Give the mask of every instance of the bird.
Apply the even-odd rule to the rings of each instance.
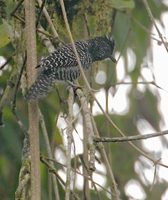
[[[39,72],[35,81],[29,89],[26,95],[26,99],[30,101],[31,100],[36,100],[46,97],[49,92],[57,80],[58,81],[62,81],[70,83],[74,83],[74,82],[80,75],[80,69],[78,65],[77,59],[73,49],[72,44],[65,44],[60,47],[56,48],[53,52],[46,57],[41,60],[39,64],[36,68],[39,68]],[[89,69],[94,62],[103,60],[109,58],[115,62],[115,58],[113,57],[113,53],[115,45],[115,41],[113,36],[106,35],[104,36],[100,36],[96,37],[86,40],[80,40],[75,42],[75,46],[77,51],[84,71]]]

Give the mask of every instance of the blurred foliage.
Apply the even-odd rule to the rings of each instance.
[[[123,132],[132,135],[138,133],[137,124],[138,119],[145,119],[155,130],[159,130],[159,125],[161,118],[158,107],[158,99],[146,85],[145,92],[138,91],[137,82],[139,78],[143,60],[147,53],[148,48],[150,44],[150,31],[152,24],[142,1],[138,0],[66,0],[65,5],[67,11],[68,17],[75,40],[107,34],[113,34],[116,41],[116,51],[120,52],[124,59],[126,75],[136,84],[132,84],[128,97],[129,101],[129,107],[128,112],[122,115],[113,114],[109,115]],[[23,135],[11,110],[11,98],[7,104],[3,105],[4,126],[0,128],[0,198],[4,200],[14,199],[14,193],[17,186],[19,170],[21,165],[21,154],[23,139]],[[24,23],[19,19],[24,19],[23,4],[19,7],[15,14],[18,18],[11,16],[11,13],[17,5],[18,1],[7,0],[7,1],[0,0],[0,55],[7,59],[11,58],[9,64],[2,68],[0,66],[0,97],[4,92],[12,73],[17,74],[17,77],[12,81],[15,85],[22,64],[17,62],[24,45],[24,38],[21,36],[24,31]],[[57,89],[59,92],[59,97],[55,89],[47,98],[40,101],[39,105],[44,116],[50,140],[52,141],[53,147],[57,146],[61,147],[63,143],[62,135],[56,125],[56,120],[60,113],[66,113],[67,109],[66,101],[67,97],[67,85],[61,85],[57,84]],[[107,149],[111,156],[114,172],[121,194],[122,199],[126,199],[124,191],[124,187],[127,181],[134,178],[139,179],[138,175],[134,172],[134,164],[138,157],[138,153],[126,143],[122,144],[111,144]],[[104,61],[96,63],[90,72],[88,78],[93,88],[98,89],[103,88],[107,91],[112,87],[115,95],[117,76],[116,69],[111,61]],[[55,1],[47,0],[45,5],[53,21],[61,39],[65,42],[69,41],[63,20],[59,1]],[[19,90],[17,96],[16,106],[16,111],[23,124],[28,128],[27,113],[27,104],[25,101],[21,90]],[[106,119],[103,115],[97,115],[95,118],[101,136],[117,136],[115,129],[109,125]],[[160,185],[156,184],[151,194],[148,187],[144,185],[143,186],[148,197],[148,200],[159,199],[166,188],[164,184]],[[159,20],[162,12],[167,9],[160,0],[150,0],[149,4],[155,18]],[[48,199],[48,173],[43,164],[41,168],[43,199]],[[136,56],[136,65],[132,71],[128,72],[127,53],[128,48],[132,49]],[[106,83],[102,85],[97,84],[94,79],[95,76],[100,69],[106,73],[107,77]],[[37,35],[37,45],[38,61],[43,56],[47,54],[47,50]],[[51,34],[51,30],[43,14],[40,19],[40,24]],[[43,137],[41,135],[41,150],[42,154],[46,154],[46,149]],[[101,191],[100,194],[103,199],[108,199],[105,192]],[[96,192],[92,191],[92,199],[97,199]],[[62,196],[63,190],[61,185],[59,185]],[[39,12],[39,7],[37,6],[37,12],[37,16]],[[82,190],[77,192],[82,195]]]

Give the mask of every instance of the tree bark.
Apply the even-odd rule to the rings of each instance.
[[[34,200],[39,200],[41,199],[40,194],[40,174],[39,165],[40,161],[39,150],[39,126],[38,107],[38,103],[35,101],[28,103],[28,109],[29,127],[29,131],[30,145],[31,165],[31,199]],[[36,37],[35,16],[35,1],[33,0],[25,0],[25,20],[26,28],[25,32],[26,40],[27,60],[27,69],[28,83],[28,87],[30,87],[34,81],[36,77],[35,65],[36,66],[37,65],[36,46]]]

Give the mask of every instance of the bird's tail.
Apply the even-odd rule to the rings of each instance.
[[[36,100],[44,97],[48,94],[52,87],[54,81],[53,78],[50,77],[44,74],[40,74],[36,81],[34,83],[29,89],[26,95],[26,99],[29,100]]]

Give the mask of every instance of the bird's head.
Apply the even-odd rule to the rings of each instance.
[[[112,55],[114,50],[115,44],[114,38],[111,36],[106,35],[106,36],[97,37],[93,39],[89,40],[89,53],[90,53],[93,60],[94,61],[105,60],[103,59],[110,58],[113,62],[117,62],[116,61]]]

